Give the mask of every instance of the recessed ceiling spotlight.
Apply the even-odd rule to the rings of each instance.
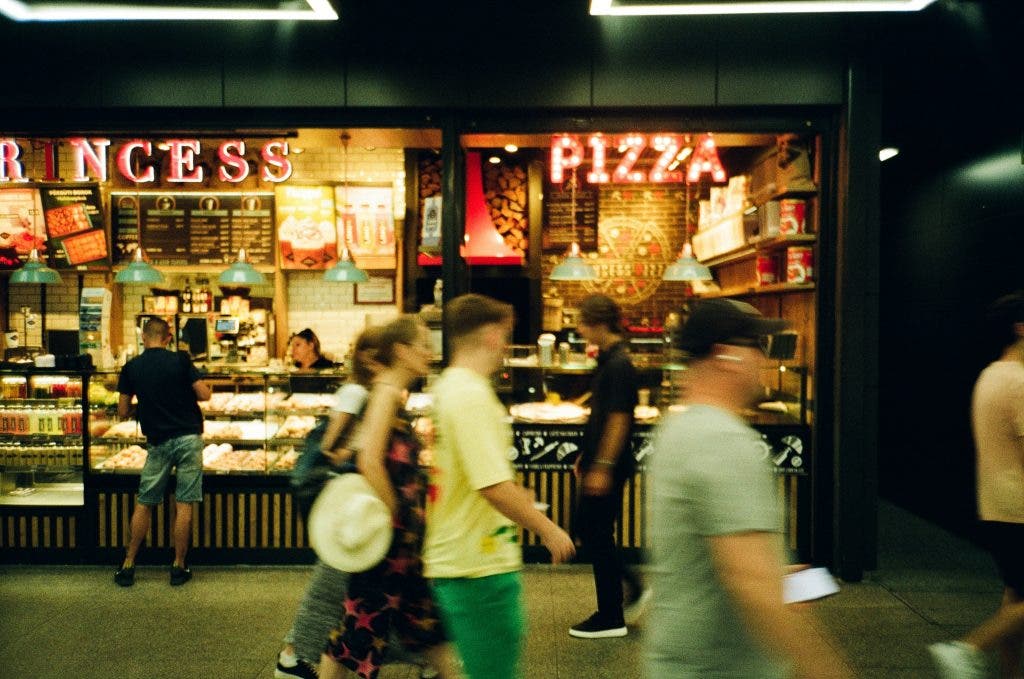
[[[501,162],[501,158],[497,156],[490,156],[487,161],[491,163],[492,164],[500,164]]]
[[[514,153],[518,151],[519,147],[515,144],[509,143],[504,146],[505,151],[509,153]]]
[[[888,147],[882,148],[879,152],[879,160],[883,162],[892,158],[899,154],[899,149],[894,147]]]
[[[864,12],[917,12],[931,4],[936,0],[752,0],[729,2],[714,2],[707,0],[682,0],[672,3],[635,3],[621,4],[615,0],[591,0],[590,15],[639,16],[662,15],[712,15],[735,14],[843,13]]]

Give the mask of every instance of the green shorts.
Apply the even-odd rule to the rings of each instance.
[[[431,583],[446,632],[454,644],[463,663],[464,674],[467,679],[518,679],[520,675],[520,659],[525,627],[522,600],[522,585],[519,571],[477,578],[436,578]]]

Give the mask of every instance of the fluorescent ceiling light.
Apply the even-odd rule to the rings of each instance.
[[[894,147],[887,147],[879,150],[879,160],[883,162],[894,157],[899,154],[899,149]]]
[[[764,0],[760,1],[716,2],[684,1],[669,3],[656,3],[624,2],[620,0],[591,0],[590,15],[632,16],[675,15],[767,14],[865,12],[918,11],[931,4],[936,0],[794,0],[782,1]]]
[[[127,20],[166,21],[333,21],[339,18],[329,0],[305,0],[306,9],[273,7],[273,3],[255,3],[249,8],[241,6],[225,7],[225,3],[209,2],[206,7],[198,4],[175,6],[168,0],[167,6],[149,6],[137,4],[115,4],[80,2],[27,3],[20,0],[0,0],[0,13],[15,21],[104,21]]]

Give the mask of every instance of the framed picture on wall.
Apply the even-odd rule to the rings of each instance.
[[[372,277],[367,282],[355,284],[354,301],[357,304],[391,304],[395,303],[395,279],[384,277]]]

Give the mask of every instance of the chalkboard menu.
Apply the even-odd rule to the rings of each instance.
[[[547,252],[564,252],[572,241],[576,240],[584,251],[597,249],[598,239],[598,203],[599,189],[582,186],[576,190],[575,215],[573,214],[572,193],[567,182],[561,185],[554,185],[546,182],[543,201],[544,215],[542,234],[542,251]]]
[[[248,261],[254,264],[272,264],[274,255],[274,194],[269,192],[251,193],[229,193],[113,192],[111,196],[112,222],[115,233],[116,251],[122,260],[129,258],[139,242],[154,265],[188,265],[223,264],[233,261],[241,248],[245,248]]]
[[[101,203],[98,184],[71,185],[39,185],[42,206],[48,239],[48,245],[52,252],[54,265],[58,267],[72,267],[93,263],[107,263],[109,259],[109,248],[101,208]]]

